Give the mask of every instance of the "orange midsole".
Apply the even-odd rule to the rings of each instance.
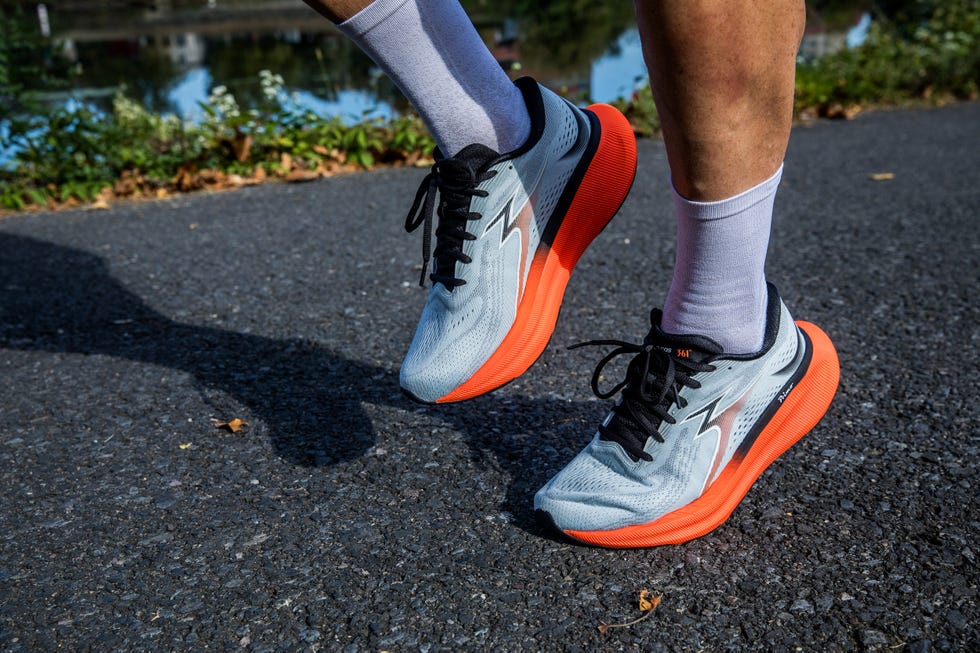
[[[571,537],[595,545],[619,548],[634,548],[683,543],[706,534],[725,521],[766,468],[816,425],[829,407],[839,382],[839,363],[836,351],[828,336],[816,326],[799,320],[796,324],[809,336],[813,350],[809,369],[759,435],[756,442],[744,459],[732,459],[719,476],[703,495],[693,502],[650,523],[603,531],[564,531]]]
[[[488,392],[512,380],[527,370],[543,352],[553,332],[565,290],[573,268],[590,243],[602,230],[623,203],[632,183],[636,165],[636,141],[629,123],[619,111],[609,105],[597,104],[587,108],[599,117],[601,130],[599,146],[550,248],[540,247],[532,260],[523,296],[517,310],[514,323],[497,350],[470,379],[436,402],[443,403],[465,400]],[[628,176],[621,173],[626,166],[632,172]]]

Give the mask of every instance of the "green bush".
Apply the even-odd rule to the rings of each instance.
[[[69,64],[58,54],[55,42],[41,36],[19,7],[12,9],[0,8],[0,116],[7,115],[16,111],[33,110],[37,108],[31,100],[30,91],[67,88],[70,75]]]
[[[417,116],[404,116],[393,120],[367,119],[348,127],[338,118],[326,120],[297,107],[283,91],[281,78],[265,70],[259,75],[265,99],[260,108],[243,111],[229,91],[219,86],[202,106],[206,118],[199,124],[182,123],[178,118],[151,113],[122,94],[116,95],[111,113],[100,113],[88,107],[49,110],[9,120],[9,134],[0,141],[0,145],[16,150],[13,169],[0,171],[0,208],[20,209],[29,204],[45,204],[49,198],[62,203],[70,198],[85,201],[95,198],[101,190],[123,178],[138,180],[139,190],[166,187],[181,189],[180,176],[205,170],[247,176],[262,168],[265,172],[318,171],[325,164],[371,167],[377,163],[408,160],[432,149],[435,145]]]
[[[975,97],[978,91],[977,82],[980,75],[980,3],[975,0],[949,0],[933,4],[928,17],[914,24],[898,24],[881,17],[870,28],[867,40],[859,47],[830,55],[798,67],[796,103],[798,109],[835,103],[889,103],[938,95],[949,95],[961,98]]]

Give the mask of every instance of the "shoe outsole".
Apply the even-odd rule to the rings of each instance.
[[[808,322],[797,321],[811,349],[809,364],[800,381],[796,383],[745,452],[739,451],[703,495],[693,502],[650,523],[600,531],[557,530],[577,542],[608,548],[640,548],[683,543],[707,534],[725,522],[764,470],[815,426],[827,411],[838,387],[840,370],[837,353],[828,336],[816,326]],[[551,516],[546,513],[539,515],[547,523],[557,528]]]
[[[595,104],[585,110],[599,136],[592,158],[583,157],[572,179],[581,176],[581,180],[553,237],[546,233],[532,260],[522,299],[518,307],[514,323],[497,350],[467,381],[434,402],[442,404],[467,400],[494,390],[519,377],[542,355],[553,333],[566,287],[573,269],[588,246],[612,219],[626,199],[635,177],[637,156],[635,136],[627,119],[616,108],[603,104]],[[624,167],[630,170],[629,175],[623,173]]]

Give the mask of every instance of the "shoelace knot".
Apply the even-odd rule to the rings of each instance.
[[[423,225],[423,263],[419,285],[424,286],[425,278],[430,260],[436,259],[435,271],[429,276],[433,283],[442,282],[449,290],[467,283],[453,274],[456,262],[469,264],[473,260],[462,251],[463,240],[476,240],[475,235],[466,230],[467,221],[482,219],[482,214],[468,211],[472,197],[486,197],[489,193],[476,186],[496,175],[496,171],[475,172],[466,162],[451,158],[436,161],[429,173],[423,178],[405,222],[405,229],[411,233]],[[437,244],[435,250],[431,252],[432,219],[435,213],[440,219],[436,232]],[[436,194],[440,200],[436,207]]]
[[[612,409],[613,417],[599,427],[600,439],[619,443],[634,461],[643,460],[649,461],[653,458],[643,449],[650,436],[662,443],[664,439],[658,428],[663,421],[673,425],[677,421],[668,413],[672,403],[682,408],[688,403],[679,393],[683,387],[699,388],[702,384],[692,377],[698,372],[715,370],[709,356],[699,361],[683,355],[675,348],[650,342],[649,338],[644,343],[638,344],[617,340],[594,340],[573,345],[570,349],[586,346],[611,346],[616,347],[598,362],[591,379],[591,387],[597,397],[607,400],[622,390],[622,400]],[[609,390],[603,391],[598,386],[604,367],[617,356],[634,354],[627,368],[625,378]]]

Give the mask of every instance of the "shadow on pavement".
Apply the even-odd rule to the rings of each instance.
[[[296,339],[282,340],[175,322],[158,313],[113,278],[104,260],[90,253],[26,237],[0,233],[0,348],[109,356],[166,367],[191,374],[204,389],[224,392],[250,409],[267,426],[276,454],[291,463],[304,466],[331,465],[357,459],[375,443],[377,433],[362,405],[391,405],[394,388],[376,380],[386,374],[382,368],[345,358],[313,342]],[[512,478],[502,509],[511,513],[516,526],[542,535],[532,516],[531,500],[538,487],[586,441],[600,410],[595,403],[499,395],[475,399],[461,404],[427,407],[426,412],[464,434],[472,454],[482,464],[498,467]],[[398,399],[399,406],[411,411],[412,402]]]
[[[112,277],[104,261],[93,254],[25,237],[0,234],[0,348],[106,355],[182,370],[192,375],[204,388],[224,391],[249,408],[268,425],[276,454],[298,465],[327,465],[354,459],[374,444],[374,429],[360,402],[379,401],[377,383],[370,380],[384,370],[343,358],[309,341],[280,340],[175,322],[156,312]]]
[[[482,466],[495,467],[506,473],[510,480],[500,509],[509,513],[512,524],[536,536],[558,539],[553,532],[538,522],[533,511],[533,498],[538,489],[588,443],[608,409],[608,402],[569,401],[511,394],[489,394],[458,404],[432,407],[430,414],[442,420],[464,435],[473,457]]]

